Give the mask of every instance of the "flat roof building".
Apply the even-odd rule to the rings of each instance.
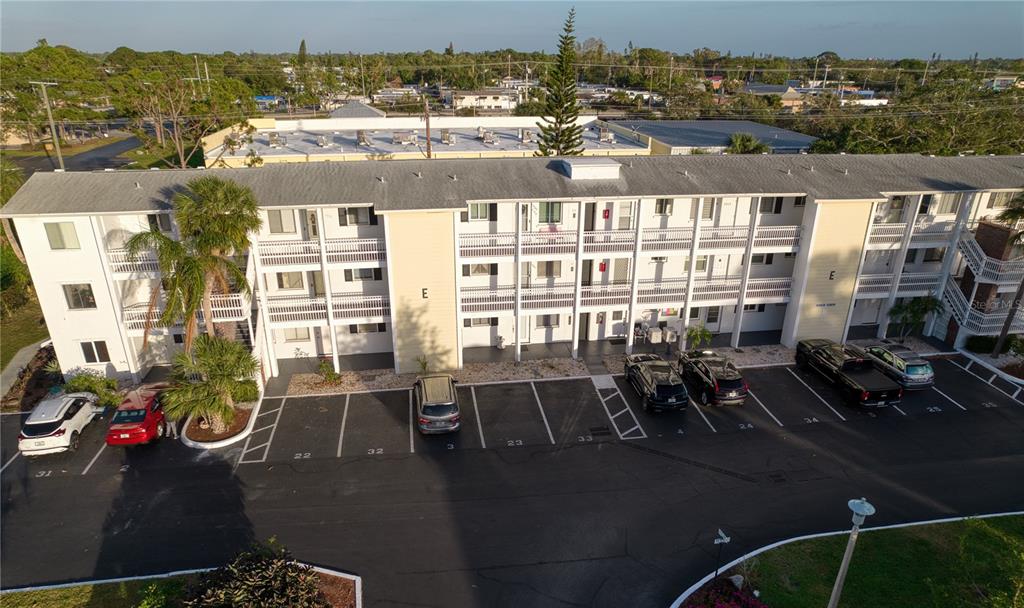
[[[696,151],[712,154],[722,153],[729,145],[730,137],[737,133],[749,133],[770,147],[773,153],[794,153],[807,152],[817,138],[785,129],[745,120],[615,120],[607,123],[620,133],[643,140],[649,140],[653,154],[692,154]]]

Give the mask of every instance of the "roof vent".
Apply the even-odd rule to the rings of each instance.
[[[418,178],[422,178],[422,172],[417,171],[416,173],[415,171],[415,176]]]
[[[104,168],[103,171],[106,172],[112,172],[116,169],[110,168]]]
[[[141,189],[141,186],[139,182],[137,180],[135,183],[135,188],[137,189]]]
[[[456,144],[457,140],[457,135],[448,129],[441,129],[441,141],[445,144],[451,146]]]
[[[450,177],[452,180],[453,181],[457,181],[457,175],[455,174],[450,175]]]
[[[561,164],[566,175],[573,180],[600,180],[619,179],[620,175],[621,164],[615,160],[596,157],[576,157],[562,160]]]
[[[809,171],[814,172],[814,167],[815,166],[811,165],[810,164]]]
[[[846,168],[845,167],[843,171],[844,175],[849,175],[849,170]]]
[[[357,145],[362,146],[371,146],[365,130],[357,130]]]
[[[788,174],[786,175],[792,175],[792,173],[791,169],[787,169],[786,173]]]
[[[378,176],[377,178],[380,183],[386,183],[384,177],[382,176]]]

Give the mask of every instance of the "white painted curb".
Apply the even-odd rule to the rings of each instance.
[[[4,589],[0,590],[0,595],[23,592],[54,590],[72,588],[87,585],[98,585],[118,583],[133,581],[160,579],[203,573],[212,571],[217,568],[200,568],[196,569],[182,570],[158,574],[82,581],[49,585]],[[295,562],[302,565],[309,566],[316,572],[350,580],[354,582],[356,608],[362,608],[363,604],[362,591],[362,580],[360,576],[354,575],[300,562]]]
[[[811,539],[850,534],[850,529],[805,535],[775,542],[752,551],[723,565],[719,569],[719,573],[723,573],[746,560],[778,547],[795,542]],[[1024,511],[1007,512],[968,516],[961,516],[880,526],[860,528],[860,532],[866,532],[933,524],[948,523],[976,519],[983,519],[1009,516],[1024,515]],[[670,608],[680,608],[687,599],[715,577],[715,573],[711,572],[687,589],[671,604]]]
[[[188,447],[195,449],[201,449],[205,450],[222,448],[238,442],[248,437],[252,433],[264,396],[261,388],[259,397],[252,409],[245,428],[241,432],[234,436],[221,440],[209,442],[202,442],[189,439],[186,435],[186,431],[192,421],[193,415],[187,418],[179,434],[179,438],[182,443]]]
[[[970,363],[966,366],[960,366],[966,371],[973,373],[969,368],[972,364],[976,364],[984,368],[994,374],[987,380],[975,374],[974,375],[991,385],[997,376],[1017,388],[1016,391],[1010,396],[1015,399],[1024,386],[1024,381],[1009,374],[981,359],[974,354],[964,349],[960,349],[956,354],[960,354],[969,359]],[[1006,391],[1001,391],[1007,394]]]

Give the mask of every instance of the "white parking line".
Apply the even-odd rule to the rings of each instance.
[[[337,449],[337,457],[340,458],[342,454],[342,448],[346,424],[350,398],[350,396],[346,395],[342,421],[341,424],[339,439]]]
[[[0,466],[0,474],[4,470],[16,459],[17,459],[20,454],[20,452],[16,452],[1,468]]]
[[[86,475],[96,461],[103,452],[107,446],[105,442],[104,442],[99,450],[90,461],[81,474],[82,475]]]
[[[786,370],[803,385],[820,401],[827,407],[838,417],[843,421],[847,420],[813,389],[796,374],[792,369],[787,367]]]
[[[717,431],[710,421],[705,415],[701,409],[701,407],[694,402],[693,406],[698,412],[702,418],[713,432],[717,434]]]
[[[605,398],[599,393],[602,388],[595,379],[591,377],[595,387],[596,392],[608,417],[620,440],[643,439],[649,438],[621,392],[616,388],[614,392]],[[628,412],[634,423],[633,427],[624,432],[619,429],[616,418]],[[609,409],[608,403],[612,398],[617,396],[620,398],[624,407],[613,415]],[[627,434],[639,429],[641,435],[634,437],[626,437]]]
[[[273,424],[267,427],[263,427],[261,430],[271,429],[270,437],[267,442],[254,447],[250,447],[253,434],[249,435],[235,468],[239,465],[245,463],[261,463],[266,461],[269,453],[269,448],[272,443],[281,416],[288,397],[284,397],[277,409],[266,412],[260,412],[260,416],[267,414],[276,414]],[[262,457],[255,459],[247,460],[246,457],[250,452],[254,452],[261,449],[264,449]]]
[[[415,453],[414,442],[414,433],[413,429],[414,421],[413,410],[414,412],[413,395],[412,389],[408,391],[409,412],[409,441],[410,453]]]
[[[752,391],[748,390],[748,393],[764,410],[780,427],[784,427],[783,423],[770,411]]]
[[[475,392],[475,387],[471,386],[470,389],[475,413],[476,421],[481,442],[482,448],[486,449],[486,443],[483,432],[481,420],[478,408],[476,395]]]
[[[897,406],[894,405],[893,408],[897,411],[904,416],[908,416],[907,415],[902,409]]]
[[[1019,405],[1024,405],[1024,403],[1022,403],[1013,396],[1019,391],[1015,391],[1014,395],[1011,394],[992,384],[979,375],[968,369],[973,362],[975,361],[971,360],[966,367],[954,361],[948,361],[952,364],[985,383],[1012,399],[1016,403]]]
[[[538,394],[534,383],[530,382],[535,398],[537,404],[539,409],[549,437],[551,444],[555,444],[555,440],[548,422],[545,412]]]
[[[964,411],[967,411],[967,409],[944,392],[933,386],[932,389],[939,394]]]

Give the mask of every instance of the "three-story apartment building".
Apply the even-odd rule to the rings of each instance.
[[[1012,250],[992,245],[985,218],[997,214],[1024,185],[1024,157],[770,156],[528,158],[276,164],[259,168],[35,174],[3,210],[16,226],[63,370],[84,367],[136,378],[180,349],[181,327],[150,327],[159,310],[148,305],[161,280],[153,257],[128,258],[123,247],[129,235],[145,230],[176,231],[169,198],[197,175],[213,173],[251,187],[261,206],[264,225],[239,263],[244,264],[253,292],[216,295],[213,314],[218,325],[251,342],[268,376],[277,374],[280,360],[324,358],[339,366],[339,357],[361,353],[392,353],[397,371],[416,371],[424,358],[435,369],[461,367],[464,348],[504,346],[519,356],[525,344],[566,342],[576,354],[582,341],[622,339],[631,350],[638,328],[667,328],[678,334],[696,322],[740,345],[755,341],[791,344],[800,338],[884,335],[888,311],[899,299],[933,294],[947,302],[945,314],[928,322],[927,332],[957,343],[970,334],[997,332],[1007,312],[996,310],[1024,275],[1024,262],[1012,261]]]

